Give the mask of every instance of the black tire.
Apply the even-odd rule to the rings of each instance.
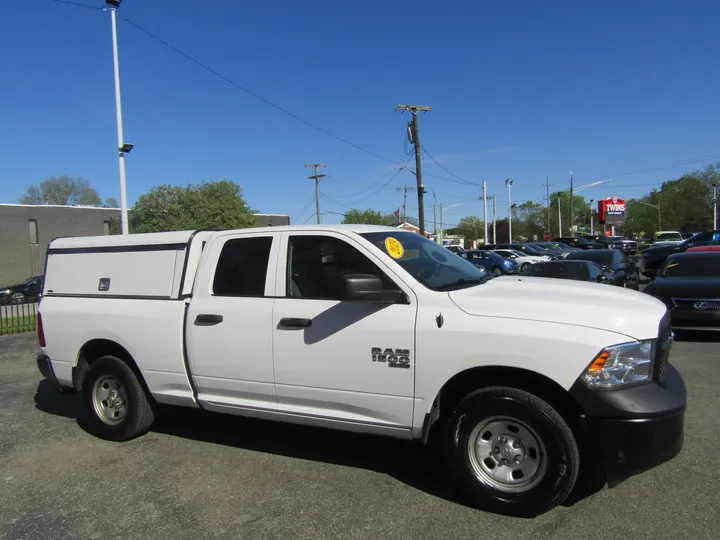
[[[82,383],[82,389],[84,409],[83,426],[92,434],[103,439],[114,441],[126,441],[142,435],[149,430],[154,420],[154,413],[153,406],[138,378],[128,364],[115,356],[103,356],[92,363]],[[123,391],[124,397],[121,401],[124,406],[124,412],[122,418],[111,424],[106,421],[96,407],[96,383],[106,381],[117,381]]]
[[[497,267],[493,269],[493,272],[492,272],[495,277],[499,277],[503,275],[503,274],[502,270],[498,267]]]
[[[25,303],[27,299],[25,294],[19,291],[15,292],[14,292],[10,295],[11,303],[14,304],[21,304]]]
[[[576,482],[580,467],[580,455],[577,441],[571,429],[561,415],[550,405],[531,393],[508,387],[488,387],[474,392],[465,397],[451,416],[446,426],[445,447],[447,466],[453,480],[471,504],[481,509],[503,514],[521,516],[535,516],[549,510],[563,502],[571,492]],[[525,455],[524,459],[537,460],[537,474],[521,481],[529,482],[520,492],[513,492],[512,486],[508,488],[498,487],[474,470],[468,447],[473,430],[493,418],[507,419],[505,430],[511,438],[518,426],[536,436],[540,444],[533,452],[532,445],[521,446]],[[489,430],[483,434],[481,429],[474,441],[484,439]],[[497,453],[493,442],[488,448]],[[487,463],[488,458],[484,458],[481,463]]]
[[[529,268],[530,264],[531,263],[523,263],[520,269],[520,272],[523,273]]]

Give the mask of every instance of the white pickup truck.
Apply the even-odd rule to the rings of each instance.
[[[574,487],[581,466],[625,475],[671,458],[681,450],[686,396],[683,378],[668,361],[672,337],[665,305],[653,297],[621,288],[555,279],[508,277],[486,280],[472,264],[418,234],[385,227],[347,226],[280,227],[214,232],[196,231],[57,239],[48,247],[43,298],[39,307],[40,372],[65,391],[82,391],[87,429],[109,440],[127,440],[150,430],[158,406],[165,404],[424,441],[437,437],[444,446],[450,475],[472,503],[481,508],[511,514],[534,515],[561,503]]]

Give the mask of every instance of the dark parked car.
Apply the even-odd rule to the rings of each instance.
[[[561,242],[536,242],[532,244],[542,247],[550,249],[554,251],[564,257],[566,254],[577,251],[581,249],[573,247]]]
[[[602,250],[591,250],[572,253],[567,256],[566,260],[582,260],[591,261],[601,266],[601,268],[611,276],[612,284],[632,289],[639,290],[639,271],[637,267],[628,257],[623,251],[616,249],[606,249]]]
[[[602,283],[611,283],[611,277],[608,273],[604,272],[600,266],[592,261],[572,260],[566,260],[549,261],[534,264],[525,270],[522,275],[530,277],[553,278]]]
[[[720,330],[720,253],[712,251],[704,252],[688,252],[671,255],[660,269],[655,280],[645,288],[645,292],[662,300],[670,311],[672,326],[677,329],[685,329]]]
[[[560,254],[551,252],[532,245],[533,244],[519,243],[503,243],[501,244],[497,244],[490,246],[485,246],[486,249],[511,249],[524,252],[532,256],[548,257],[551,259],[555,259],[560,258]]]
[[[605,245],[601,243],[591,241],[586,238],[582,237],[561,237],[553,239],[553,242],[561,242],[566,244],[572,247],[575,247],[583,250],[594,249],[606,249]]]
[[[643,268],[642,273],[651,279],[654,278],[660,268],[668,257],[673,254],[680,253],[684,253],[688,248],[700,246],[720,245],[720,230],[716,230],[698,233],[678,244],[663,245],[655,247],[649,247],[643,251],[641,256]]]
[[[590,241],[603,244],[605,249],[616,249],[623,250],[623,237],[615,236],[593,235],[584,235],[583,237]]]
[[[43,286],[43,276],[36,276],[27,279],[20,284],[4,287],[0,287],[0,304],[19,304],[27,302],[33,302],[38,300],[42,292]]]
[[[485,269],[487,273],[496,276],[511,274],[519,272],[519,267],[517,262],[511,259],[505,258],[485,250],[467,250],[459,255],[466,259],[474,265]]]

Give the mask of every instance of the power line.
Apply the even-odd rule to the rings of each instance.
[[[94,6],[69,0],[49,0],[56,3],[69,5],[77,7],[81,7],[94,10],[104,10],[104,8],[99,6]]]
[[[263,97],[212,68],[176,47],[123,15],[119,15],[128,23],[147,35],[198,66],[245,93],[290,117],[328,136],[365,153],[392,164],[397,162],[352,142],[321,127],[308,121],[301,117]]]
[[[436,160],[427,150],[423,145],[422,149],[429,158],[438,166],[447,172],[447,173],[456,178],[462,183],[471,185],[481,187],[481,185],[473,182],[468,181],[450,171]]]
[[[720,159],[720,154],[714,154],[702,158],[698,158],[675,163],[655,166],[649,168],[605,175],[597,178],[591,178],[589,179],[585,178],[579,181],[585,182],[589,182],[624,176],[628,176],[638,174],[677,167],[683,165],[698,163],[714,159]]]

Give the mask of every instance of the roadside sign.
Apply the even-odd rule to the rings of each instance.
[[[543,237],[545,241],[549,241],[551,238],[551,234],[548,232],[544,232],[544,233]]]

